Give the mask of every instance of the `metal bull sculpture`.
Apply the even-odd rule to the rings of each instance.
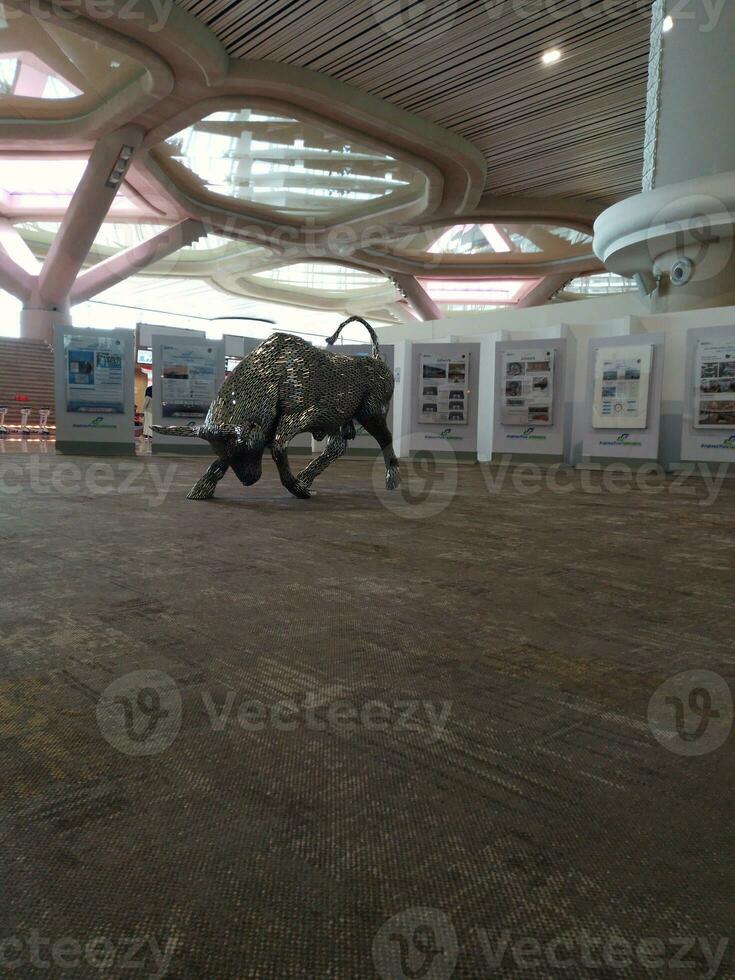
[[[373,344],[372,357],[336,353],[316,348],[294,335],[276,333],[249,353],[222,385],[201,426],[153,426],[154,430],[163,434],[204,438],[212,445],[218,457],[187,495],[189,499],[205,500],[214,496],[215,488],[230,467],[244,486],[255,484],[262,474],[262,455],[269,447],[283,485],[298,498],[309,498],[312,481],[347,450],[347,441],[355,437],[355,421],[377,440],[386,463],[386,486],[392,490],[399,485],[399,469],[385,417],[394,391],[394,378],[380,355],[378,340],[373,328],[361,317],[352,317],[342,323],[326,344],[333,345],[345,325],[357,320],[367,328]],[[288,443],[301,432],[309,432],[318,440],[327,439],[324,451],[295,476],[289,467]]]

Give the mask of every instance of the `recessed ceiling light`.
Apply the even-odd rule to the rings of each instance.
[[[562,53],[559,49],[555,48],[546,51],[542,56],[542,62],[546,65],[551,65],[561,60]]]
[[[674,25],[674,21],[673,16],[669,15],[665,17],[663,24],[663,29],[664,33],[667,33],[673,29]]]

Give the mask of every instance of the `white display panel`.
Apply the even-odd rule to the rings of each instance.
[[[599,347],[596,352],[594,374],[594,392],[592,406],[592,424],[594,429],[646,429],[648,425],[648,406],[653,356],[653,345]]]
[[[695,428],[735,429],[735,338],[728,341],[700,340],[697,345],[694,404],[695,408],[693,423]]]
[[[470,355],[467,351],[455,354],[421,353],[418,384],[419,420],[422,424],[459,425],[467,425],[469,420],[469,387]]]
[[[513,349],[502,352],[502,366],[501,423],[507,426],[551,426],[553,422],[555,351],[547,345],[532,349]]]

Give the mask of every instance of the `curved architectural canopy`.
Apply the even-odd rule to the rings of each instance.
[[[429,76],[421,68],[422,97],[397,97],[398,76],[386,63],[384,88],[367,55],[356,59],[362,70],[325,69],[324,50],[312,61],[287,54],[298,47],[298,32],[271,48],[235,49],[197,16],[198,4],[167,5],[164,19],[153,0],[139,0],[132,18],[125,0],[75,6],[73,17],[59,0],[6,0],[0,8],[7,24],[0,32],[0,104],[7,124],[0,152],[0,217],[13,226],[37,261],[58,263],[58,252],[75,253],[70,267],[41,274],[35,302],[81,302],[132,274],[204,279],[221,291],[278,302],[402,318],[409,303],[421,317],[445,310],[482,309],[549,298],[562,281],[604,270],[591,248],[593,222],[606,200],[581,173],[575,193],[568,183],[569,161],[550,154],[542,161],[550,180],[539,180],[540,156],[528,157],[530,195],[523,195],[501,157],[504,138],[510,155],[515,139],[506,119],[490,152],[487,138],[451,121],[457,113],[431,109],[443,100],[425,84]],[[566,57],[554,69],[539,69],[538,52],[521,49],[513,12],[499,15],[498,25],[516,47],[514,66],[525,62],[529,70],[522,97],[540,113],[552,70],[561,84],[573,85],[574,58]],[[447,38],[461,68],[458,28],[470,16],[463,13],[449,26]],[[28,302],[34,286],[18,272],[13,294]],[[524,38],[532,25],[542,39],[547,31],[541,14],[524,20]],[[629,44],[638,44],[647,33],[634,24],[624,30]],[[302,16],[310,23],[321,5],[305,0]],[[587,28],[610,44],[603,21]],[[503,98],[497,105],[498,120],[507,116]],[[359,0],[349,9],[374,10]],[[478,125],[490,126],[478,107]]]

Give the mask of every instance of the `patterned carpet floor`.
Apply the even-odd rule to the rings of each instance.
[[[259,484],[246,490],[228,475],[211,503],[184,499],[203,466],[183,458],[116,461],[6,455],[0,459],[0,836],[3,900],[0,909],[0,976],[57,978],[169,977],[184,980],[548,977],[733,977],[734,735],[732,729],[735,485],[630,479],[604,485],[599,473],[517,479],[475,465],[436,471],[407,466],[403,491],[389,495],[371,462],[343,460],[321,477],[310,502],[289,497],[269,463]]]

